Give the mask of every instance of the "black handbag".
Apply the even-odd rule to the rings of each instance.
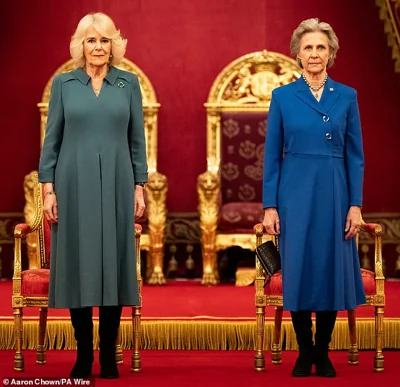
[[[270,281],[271,277],[281,269],[281,260],[279,250],[277,246],[271,241],[267,241],[256,247],[256,256],[268,277],[266,281],[264,286]]]

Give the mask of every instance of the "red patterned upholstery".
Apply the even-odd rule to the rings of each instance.
[[[31,297],[47,297],[49,289],[49,279],[50,269],[30,269],[28,270],[22,271],[21,275],[22,283],[21,290],[21,294],[26,297],[28,296]]]
[[[282,275],[281,270],[271,277],[270,282],[266,286],[266,295],[282,296]],[[362,280],[363,282],[364,288],[366,295],[374,295],[376,292],[375,273],[369,270],[361,269]]]
[[[251,232],[254,223],[261,222],[263,221],[263,216],[262,203],[257,203],[249,202],[245,203],[241,202],[231,202],[233,203],[228,203],[222,206],[219,213],[219,220],[218,225],[220,230],[244,229]]]
[[[267,113],[239,113],[230,112],[221,114],[221,190],[223,203],[240,202],[262,202],[262,184],[263,162],[264,145],[266,133],[266,127]],[[254,223],[249,228],[251,229]]]
[[[362,280],[363,282],[364,288],[366,295],[372,295],[376,294],[376,290],[375,273],[371,271],[365,269],[361,269]]]

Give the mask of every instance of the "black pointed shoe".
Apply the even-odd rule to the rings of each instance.
[[[311,375],[312,367],[313,364],[312,359],[311,351],[307,351],[301,350],[299,356],[296,361],[295,365],[292,371],[292,376],[295,377],[306,377]]]
[[[78,350],[77,358],[75,363],[70,373],[70,377],[75,378],[86,378],[91,377],[92,373],[93,353],[88,351],[87,351],[86,355],[81,353],[83,352]]]
[[[119,373],[116,361],[115,354],[115,348],[114,351],[111,347],[111,351],[109,348],[108,350],[104,349],[100,349],[100,354],[99,358],[101,369],[100,373],[100,377],[106,379],[115,379],[119,378]]]
[[[316,375],[323,377],[331,378],[336,377],[336,371],[328,355],[328,353],[327,353],[323,355],[316,355],[314,362],[315,365]]]

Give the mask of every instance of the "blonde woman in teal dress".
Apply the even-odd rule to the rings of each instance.
[[[44,184],[44,215],[52,223],[49,304],[51,308],[69,308],[77,345],[77,358],[70,377],[87,377],[91,375],[93,360],[93,334],[92,307],[99,307],[100,365],[102,378],[115,378],[119,376],[115,358],[115,344],[123,306],[139,305],[139,300],[135,264],[134,237],[134,219],[140,217],[144,211],[143,185],[147,180],[147,165],[141,94],[137,76],[113,67],[120,63],[125,52],[126,43],[110,18],[102,13],[87,14],[80,22],[70,44],[71,55],[77,65],[76,70],[55,77],[52,86],[46,133],[39,166],[39,181]]]

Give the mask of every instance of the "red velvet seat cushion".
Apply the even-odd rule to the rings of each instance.
[[[267,284],[265,290],[266,294],[271,295],[282,296],[282,273],[283,272],[279,271],[278,272],[274,274],[271,278],[270,282]]]
[[[372,295],[376,293],[376,287],[375,276],[374,272],[365,269],[361,269],[362,281],[363,281],[364,289],[366,295]],[[266,294],[271,295],[282,296],[282,275],[281,270],[271,277],[270,282],[266,286],[266,291],[265,289]]]
[[[28,270],[22,271],[21,275],[22,281],[21,292],[23,296],[27,296],[34,297],[32,296],[41,297],[47,297],[49,290],[49,281],[50,269],[30,269]]]
[[[362,281],[364,286],[364,290],[366,295],[374,295],[376,292],[376,288],[375,273],[371,271],[365,269],[361,269]]]
[[[218,228],[222,230],[228,230],[243,229],[250,230],[250,234],[252,231],[252,229],[255,223],[263,222],[263,214],[262,203],[254,202],[232,202],[226,204],[221,207],[219,215],[219,219]]]

